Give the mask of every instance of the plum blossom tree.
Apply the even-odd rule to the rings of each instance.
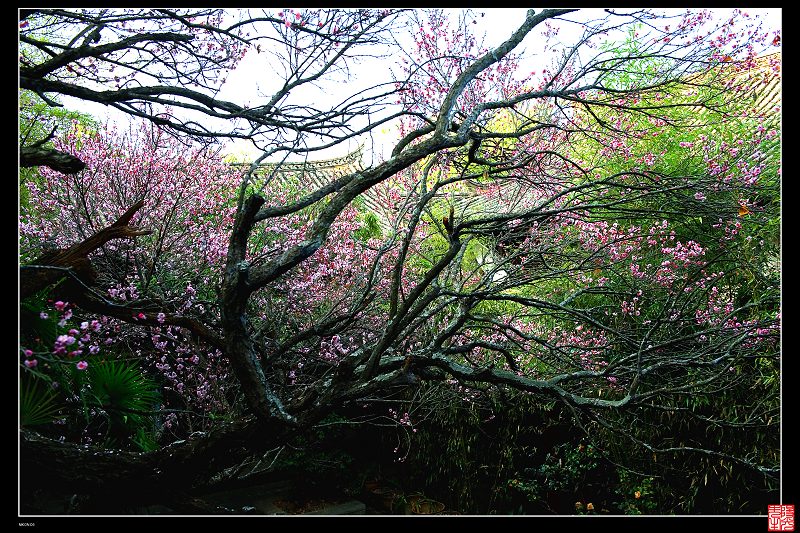
[[[87,493],[137,494],[137,501],[162,499],[191,512],[209,510],[185,493],[222,477],[237,477],[243,463],[316,424],[338,407],[431,380],[467,389],[510,390],[563,403],[585,427],[620,435],[645,455],[701,454],[768,477],[777,475],[777,370],[779,350],[779,277],[768,259],[777,246],[778,178],[774,109],[755,109],[747,103],[779,77],[779,62],[757,58],[775,39],[738,12],[717,24],[705,10],[667,17],[647,10],[612,11],[581,18],[582,33],[572,43],[560,44],[557,31],[581,15],[569,9],[530,10],[519,27],[496,48],[484,49],[472,35],[473,14],[449,20],[442,11],[364,10],[201,11],[93,10],[25,11],[21,20],[21,85],[50,103],[52,93],[103,103],[150,122],[126,141],[109,132],[80,141],[68,135],[55,149],[86,163],[87,169],[68,177],[43,169],[44,183],[30,196],[38,201],[21,219],[22,248],[33,261],[21,270],[28,295],[61,279],[73,303],[117,329],[111,339],[149,363],[174,395],[172,405],[229,418],[169,415],[176,440],[144,454],[82,448],[25,430],[22,437],[23,476],[64,471],[57,482]],[[322,186],[289,188],[279,177],[281,163],[366,135],[397,119],[402,133],[388,158],[331,179]],[[292,99],[301,88],[342,75],[354,62],[390,51],[403,53],[393,77],[322,110]],[[278,90],[257,107],[217,99],[221,82],[247,50],[262,52],[274,53]],[[671,421],[759,432],[768,444],[759,454],[744,453],[720,439],[676,441],[665,433],[630,426],[650,412],[678,413]],[[202,144],[223,138],[249,138],[262,153],[245,172],[234,172]],[[81,252],[92,276],[74,264],[52,262],[114,226],[128,232]],[[534,72],[523,71],[522,41],[540,32],[545,45]],[[767,400],[751,403],[741,391],[763,386]],[[271,173],[259,175],[258,163],[278,158]],[[713,398],[735,398],[734,406],[708,407]],[[395,34],[408,31],[413,48],[403,48]],[[375,206],[381,222],[370,224],[365,205]],[[36,256],[48,238],[58,251]]]

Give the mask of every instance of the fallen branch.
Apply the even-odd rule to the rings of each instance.
[[[135,203],[112,224],[100,230],[80,243],[73,245],[66,249],[46,252],[36,259],[31,265],[59,267],[71,269],[80,280],[90,283],[96,278],[96,274],[87,256],[111,240],[151,234],[152,230],[139,229],[129,225],[130,221],[136,212],[143,207],[145,203],[143,199]],[[64,278],[67,274],[64,270],[54,269],[20,269],[20,299],[23,300],[44,288]]]

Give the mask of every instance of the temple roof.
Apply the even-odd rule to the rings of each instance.
[[[723,63],[720,73],[724,81],[733,72],[734,83],[751,83],[750,87],[746,88],[741,98],[746,99],[752,98],[753,106],[748,108],[751,115],[765,117],[772,128],[777,126],[780,121],[781,89],[780,76],[772,75],[781,69],[781,52],[776,52],[755,59],[755,68],[742,68],[736,63]],[[344,156],[322,160],[309,160],[301,162],[265,163],[258,166],[255,175],[280,181],[291,181],[309,190],[317,189],[342,176],[362,169],[363,145]],[[479,210],[494,209],[486,201],[485,197],[478,198],[467,191],[446,193],[458,211],[465,212]],[[373,187],[361,196],[368,208],[378,214],[382,224],[387,224],[391,214],[379,199],[377,189]],[[521,184],[512,179],[499,181],[504,194],[513,198],[519,195]],[[709,71],[695,75],[707,76]],[[700,112],[698,118],[704,113]]]

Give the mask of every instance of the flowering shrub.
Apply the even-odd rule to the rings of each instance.
[[[116,304],[143,305],[156,301],[160,310],[151,314],[163,325],[165,312],[213,317],[213,301],[225,255],[233,212],[233,194],[240,178],[212,152],[199,147],[188,146],[154,128],[142,125],[124,133],[109,125],[96,134],[88,134],[76,128],[56,143],[57,148],[78,154],[87,164],[87,170],[70,177],[42,167],[40,180],[28,183],[32,201],[20,216],[20,244],[23,256],[35,257],[44,246],[64,248],[82,240],[111,222],[138,199],[145,199],[145,206],[131,223],[154,231],[153,235],[132,241],[110,241],[91,257],[99,276],[98,282],[108,300]],[[208,412],[229,410],[223,386],[229,380],[221,352],[197,344],[183,329],[166,325],[151,327],[136,325],[149,313],[134,311],[130,321],[81,313],[79,326],[55,338],[53,346],[46,348],[48,356],[79,358],[75,366],[81,371],[105,353],[122,353],[142,359],[144,367],[165,383],[164,407],[183,410],[184,430],[206,426]],[[52,302],[58,317],[58,326],[63,328],[77,310],[66,302]],[[177,416],[172,412],[164,424],[169,430]],[[25,366],[36,365],[40,358],[29,358]],[[54,310],[41,310],[43,321]]]
[[[119,305],[156,307],[156,312],[133,311],[129,320],[80,313],[67,302],[57,301],[41,311],[42,321],[52,316],[62,328],[71,320],[79,320],[80,328],[68,330],[39,351],[23,346],[26,368],[36,367],[44,355],[79,359],[76,368],[82,370],[92,363],[92,356],[119,349],[141,361],[144,368],[162,383],[163,428],[176,438],[189,432],[210,427],[215,417],[233,412],[235,395],[227,359],[219,349],[197,341],[186,329],[165,323],[166,312],[217,321],[216,301],[233,219],[235,192],[242,175],[210,151],[188,146],[146,125],[122,134],[110,126],[93,136],[75,131],[55,144],[61,149],[71,149],[89,164],[86,170],[72,177],[42,168],[42,181],[27,184],[35,200],[19,217],[22,255],[34,258],[45,245],[62,248],[79,241],[115,219],[130,204],[143,197],[146,203],[131,224],[154,230],[153,236],[137,238],[136,242],[111,241],[91,257],[98,271],[98,284],[108,300]],[[318,251],[314,260],[303,264],[266,291],[257,294],[252,303],[254,320],[269,327],[275,338],[301,333],[333,314],[349,312],[365,291],[387,291],[388,279],[373,268],[377,261],[384,266],[392,256],[377,239],[358,237],[366,222],[352,205],[335,221],[328,244]],[[301,338],[293,349],[297,355],[284,374],[292,385],[310,360],[336,365],[340,357],[364,341],[380,319],[362,311],[363,318],[346,335],[333,333],[314,339]],[[259,262],[302,240],[308,228],[308,213],[275,220],[261,228],[261,246],[251,250],[250,261]],[[275,202],[288,201],[289,188],[274,187],[263,192]]]

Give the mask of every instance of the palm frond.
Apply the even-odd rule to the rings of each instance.
[[[20,389],[20,424],[23,426],[39,425],[51,422],[56,419],[60,408],[56,396],[52,393],[35,378],[22,379],[23,383]]]

